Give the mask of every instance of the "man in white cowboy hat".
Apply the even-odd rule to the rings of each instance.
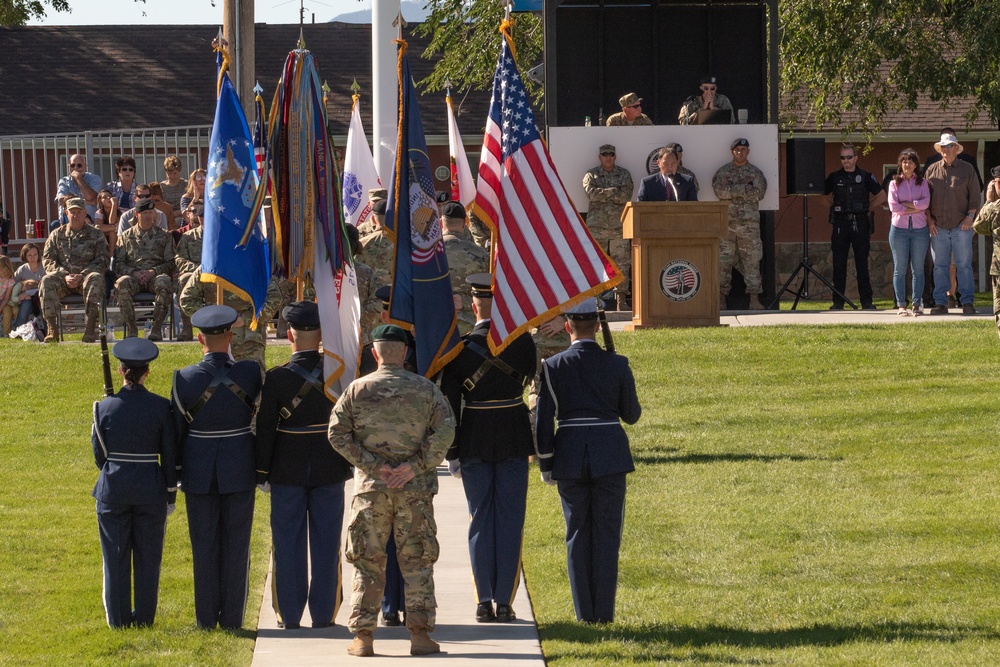
[[[974,169],[967,162],[957,159],[963,148],[953,133],[944,133],[934,147],[942,159],[929,166],[925,174],[931,193],[929,228],[934,269],[934,304],[930,315],[948,315],[948,289],[950,285],[949,266],[954,261],[963,314],[976,314],[973,303],[974,283],[972,267],[972,250],[973,224],[980,204],[981,188]]]

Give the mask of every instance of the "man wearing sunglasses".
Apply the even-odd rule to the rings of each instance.
[[[621,112],[611,115],[606,122],[606,126],[653,126],[652,120],[641,111],[642,101],[634,92],[630,92],[621,97],[619,101],[621,108]]]
[[[717,92],[717,80],[715,76],[705,76],[700,81],[700,92],[686,99],[680,111],[678,119],[680,125],[697,124],[698,112],[702,111],[725,110],[729,112],[729,124],[736,123],[732,105],[726,96]]]
[[[87,171],[87,162],[83,155],[75,154],[69,158],[68,167],[69,175],[62,177],[58,182],[55,200],[59,207],[60,217],[64,214],[63,204],[68,198],[77,197],[84,200],[87,212],[93,219],[97,209],[97,194],[100,190],[102,182],[100,176]]]

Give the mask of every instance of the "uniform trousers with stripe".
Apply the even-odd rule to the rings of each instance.
[[[132,625],[150,625],[154,622],[158,599],[158,590],[165,534],[167,504],[161,503],[134,505],[106,503],[97,500],[96,509],[103,560],[104,580],[103,596],[108,626],[113,627],[124,627]],[[132,598],[134,573],[134,608]]]

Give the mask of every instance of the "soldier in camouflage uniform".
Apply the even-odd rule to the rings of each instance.
[[[684,166],[682,161],[683,155],[683,149],[682,145],[676,142],[671,142],[666,145],[667,148],[673,148],[674,151],[678,158],[679,164],[677,172],[679,174],[693,183],[696,194],[700,191],[700,185],[694,172]]]
[[[631,241],[623,238],[621,216],[625,203],[631,200],[633,192],[633,181],[629,171],[616,165],[616,148],[610,144],[600,146],[599,155],[600,164],[585,173],[582,184],[590,202],[586,222],[591,233],[602,249],[608,254],[621,270],[624,280],[616,289],[617,310],[626,310],[630,309]]]
[[[382,310],[382,301],[376,294],[377,290],[383,286],[379,282],[374,270],[360,259],[363,252],[357,228],[347,225],[347,232],[353,257],[358,287],[361,312],[361,346],[363,347],[372,343],[372,332],[377,325],[382,324],[381,314]]]
[[[199,225],[189,230],[182,235],[177,245],[175,263],[178,276],[177,285],[178,293],[182,292],[184,288],[193,276],[196,270],[200,267],[203,241],[203,228],[201,224],[204,212],[203,204],[195,204],[197,208],[192,212]],[[181,331],[177,338],[178,341],[193,341],[193,333],[190,318],[183,310],[181,314],[182,322]]]
[[[373,215],[369,215],[367,219],[358,226],[359,233],[362,238],[376,231],[380,228]],[[387,190],[383,188],[376,188],[368,190],[368,195],[369,201],[374,211],[375,202],[381,201],[387,201]],[[382,206],[382,214],[384,215],[385,208]]]
[[[491,232],[487,224],[480,219],[474,211],[469,211],[469,231],[473,241],[477,245],[482,248],[489,250],[491,242]]]
[[[378,279],[382,284],[391,285],[392,279],[395,245],[386,233],[384,227],[384,223],[387,201],[383,199],[374,201],[372,211],[375,222],[376,230],[367,236],[363,236],[361,241],[367,263],[375,272]]]
[[[476,324],[476,318],[471,309],[471,298],[466,281],[468,275],[489,272],[489,253],[463,236],[466,220],[465,209],[459,202],[451,201],[444,205],[441,220],[443,231],[443,240],[447,257],[459,332],[463,336],[469,333]]]
[[[642,99],[638,97],[635,93],[628,93],[619,99],[621,108],[621,112],[609,116],[606,122],[606,126],[652,126],[653,122],[648,116],[641,112],[641,107]]]
[[[411,656],[437,653],[440,646],[426,635],[434,629],[436,605],[432,567],[439,554],[432,500],[438,489],[436,466],[441,463],[455,435],[456,421],[447,399],[431,381],[401,368],[407,345],[406,332],[394,325],[381,325],[373,333],[378,370],[351,383],[338,400],[331,415],[328,434],[331,445],[355,467],[354,491],[345,558],[355,566],[349,629],[356,636],[347,653],[358,656],[374,656],[373,637],[384,584],[385,548],[390,531],[395,535],[399,565],[405,581],[406,624],[411,634]]]
[[[724,309],[731,286],[731,273],[734,266],[743,274],[747,291],[751,296],[750,309],[761,310],[765,308],[759,300],[762,289],[760,262],[763,256],[763,246],[760,236],[759,213],[758,204],[767,191],[767,183],[762,171],[748,161],[749,143],[745,138],[740,138],[731,143],[733,161],[721,167],[714,175],[712,185],[718,200],[729,202],[729,226],[728,237],[720,240],[720,309]]]
[[[120,308],[126,337],[137,337],[136,317],[133,302],[134,295],[144,291],[154,293],[155,302],[149,339],[155,341],[161,340],[162,321],[172,307],[173,293],[172,278],[175,266],[175,252],[172,238],[168,232],[156,225],[159,215],[154,203],[150,198],[136,201],[136,224],[123,232],[118,239],[114,257],[114,271],[119,276],[115,284],[115,291]]]
[[[565,328],[566,318],[562,315],[558,315],[552,319],[531,330],[532,339],[536,348],[537,360],[535,377],[529,386],[528,399],[529,415],[533,431],[535,421],[538,393],[541,381],[541,367],[543,361],[567,349],[571,343],[569,335]]]
[[[985,237],[992,236],[993,242],[992,260],[990,269],[993,297],[993,304],[995,320],[998,331],[1000,335],[1000,201],[988,201],[980,210],[974,222],[973,228],[975,232]],[[995,177],[1000,179],[1000,166],[992,170]],[[996,180],[989,185],[993,186]]]
[[[729,110],[729,123],[735,123],[732,104],[725,95],[717,93],[717,81],[715,76],[706,76],[700,80],[700,92],[687,98],[684,102],[679,113],[678,120],[679,124],[684,125],[693,124],[697,117],[698,112],[705,109],[714,110]]]
[[[254,314],[252,304],[229,291],[225,290],[223,304],[236,310],[240,317],[232,328],[231,352],[236,361],[251,360],[258,362],[263,375],[265,368],[266,336],[266,324],[273,316],[281,302],[281,296],[276,279],[272,277],[269,283],[257,330],[250,329]],[[204,306],[216,304],[216,284],[201,281],[202,270],[200,266],[180,293],[179,303],[181,310],[190,317]]]
[[[86,204],[82,198],[70,198],[66,203],[66,211],[70,224],[60,226],[50,234],[43,247],[42,262],[46,275],[40,280],[40,296],[43,315],[47,325],[46,342],[58,342],[60,334],[58,323],[58,312],[61,307],[60,300],[70,293],[83,295],[85,301],[86,325],[83,342],[97,341],[97,328],[105,292],[104,274],[109,265],[109,249],[103,233],[86,222]]]

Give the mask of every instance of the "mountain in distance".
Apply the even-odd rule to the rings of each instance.
[[[400,4],[401,10],[405,21],[409,23],[419,23],[424,21],[429,14],[428,10],[421,3],[408,0],[403,0]],[[341,14],[331,19],[331,22],[337,22],[363,24],[370,24],[372,19],[372,10],[369,8],[362,10]]]

